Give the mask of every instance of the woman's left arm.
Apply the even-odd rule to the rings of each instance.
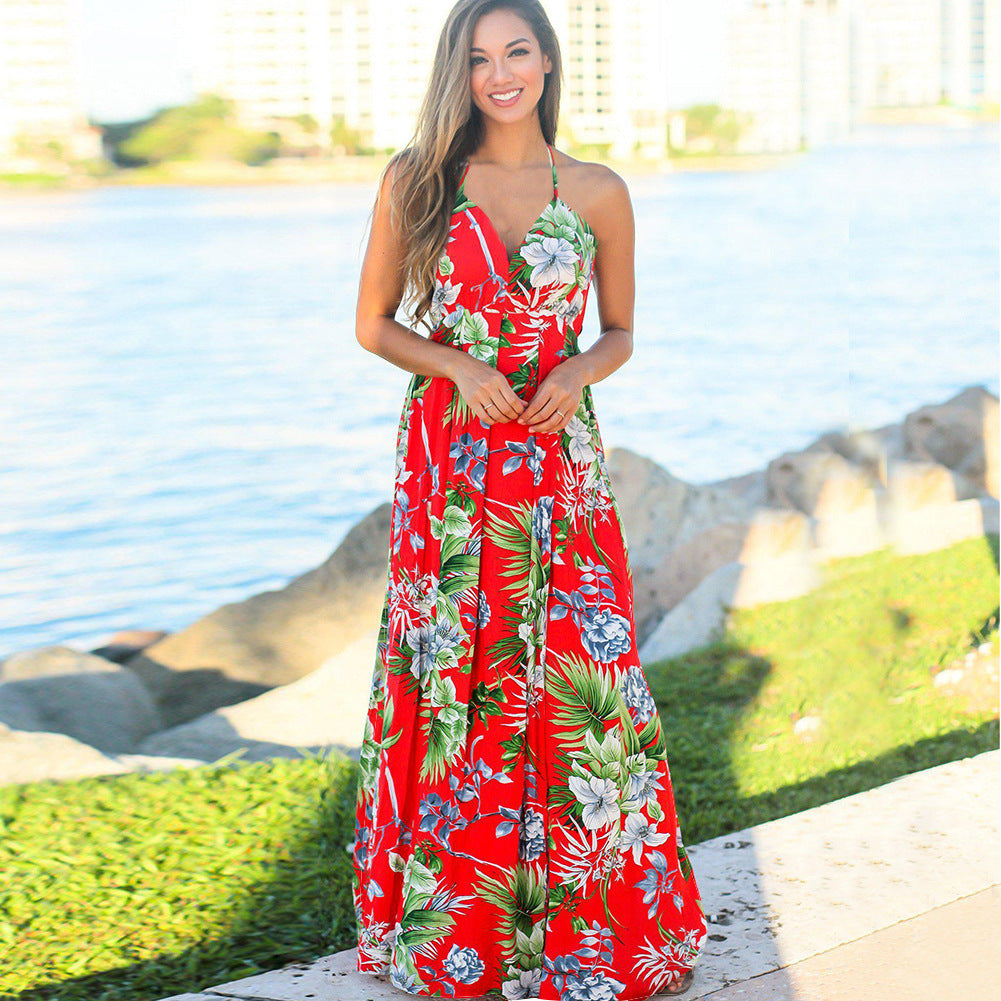
[[[598,190],[586,216],[596,239],[596,253],[592,279],[598,299],[601,333],[591,347],[567,358],[547,375],[518,420],[535,432],[561,432],[572,418],[580,404],[584,387],[605,378],[624,364],[631,355],[633,343],[632,332],[635,297],[634,255],[635,237],[634,216],[627,186],[620,176],[606,166],[594,164],[596,175],[593,182]]]

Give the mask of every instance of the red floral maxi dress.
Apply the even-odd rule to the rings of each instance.
[[[647,998],[693,967],[707,936],[703,907],[678,823],[660,718],[638,658],[633,608],[633,583],[619,513],[611,491],[589,386],[565,432],[534,433],[514,420],[487,425],[472,413],[448,378],[413,376],[398,427],[387,591],[361,751],[353,861],[353,897],[358,927],[358,971],[389,974],[391,984],[411,994],[468,999],[497,991],[504,997],[612,1001]],[[478,357],[503,372],[526,401],[552,368],[576,352],[593,268],[596,238],[587,223],[561,198],[553,160],[553,196],[512,261],[487,215],[458,189],[449,238],[437,269],[432,338]]]

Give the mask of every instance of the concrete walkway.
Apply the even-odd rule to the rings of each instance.
[[[709,920],[709,936],[685,1001],[711,997],[715,1001],[928,1001],[937,997],[979,1001],[1001,997],[1001,857],[998,838],[1001,777],[1001,752],[994,750],[901,777],[878,788],[688,847]],[[176,996],[165,1001],[381,1001],[413,997],[372,976],[356,974],[354,949],[318,960]]]

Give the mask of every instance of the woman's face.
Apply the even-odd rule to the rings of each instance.
[[[532,114],[543,92],[546,73],[551,70],[551,59],[542,53],[538,42],[527,23],[511,10],[496,9],[480,17],[475,27],[470,54],[470,86],[473,101],[485,115],[498,121],[513,122]]]

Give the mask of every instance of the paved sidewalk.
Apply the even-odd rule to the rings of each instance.
[[[938,997],[978,1001],[1001,997],[999,810],[999,751],[995,750],[907,775],[872,790],[688,847],[709,919],[709,936],[685,1001],[885,1001],[926,1001]],[[318,960],[176,996],[165,1001],[385,1001],[414,997],[376,978],[356,973],[354,949]]]

